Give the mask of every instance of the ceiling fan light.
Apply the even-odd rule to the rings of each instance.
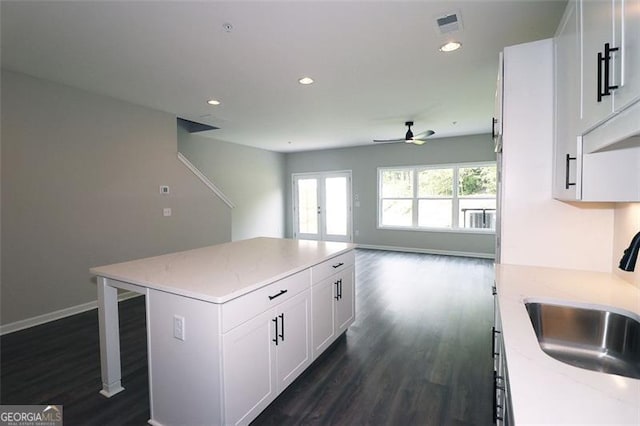
[[[422,145],[426,143],[426,141],[424,140],[419,139],[415,139],[410,142],[416,145]]]

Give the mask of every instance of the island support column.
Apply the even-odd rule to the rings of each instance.
[[[109,285],[107,278],[98,276],[98,304],[101,370],[102,380],[102,389],[99,393],[106,397],[110,397],[124,390],[121,384],[121,373],[120,350],[119,332],[118,299],[117,288]]]

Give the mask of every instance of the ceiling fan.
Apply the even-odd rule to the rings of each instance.
[[[399,142],[410,143],[417,145],[422,145],[427,142],[426,138],[436,133],[432,130],[427,130],[418,134],[414,136],[411,128],[414,124],[413,121],[408,121],[404,123],[408,128],[406,133],[404,139],[372,140],[373,142],[386,143],[395,143]]]

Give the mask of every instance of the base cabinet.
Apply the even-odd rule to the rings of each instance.
[[[250,423],[326,349],[355,319],[354,252],[349,251],[231,300],[218,304],[154,290],[150,291],[147,301],[147,310],[149,329],[149,370],[151,417],[149,423],[155,426],[188,424],[227,425],[245,425]],[[175,317],[181,318],[184,329],[182,338],[175,337]],[[326,344],[314,346],[312,336],[325,335]]]
[[[492,357],[494,361],[493,378],[493,424],[500,426],[507,426],[515,424],[511,405],[507,363],[502,334],[502,325],[499,304],[496,288],[494,285],[493,289],[494,305],[494,325],[492,328]]]
[[[225,424],[246,424],[254,418],[311,363],[310,338],[309,334],[310,300],[309,289],[282,303],[275,308],[256,317],[226,333],[223,337],[223,360]]]
[[[354,322],[355,314],[354,268],[351,266],[341,272],[336,274],[313,285],[312,290],[312,303],[314,315],[313,320],[313,351],[314,357],[321,353]]]

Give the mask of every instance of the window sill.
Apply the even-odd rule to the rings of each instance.
[[[394,231],[414,231],[418,232],[441,233],[449,233],[470,234],[491,235],[495,235],[495,229],[484,229],[476,228],[478,229],[468,228],[421,228],[407,227],[377,226],[377,230]]]

